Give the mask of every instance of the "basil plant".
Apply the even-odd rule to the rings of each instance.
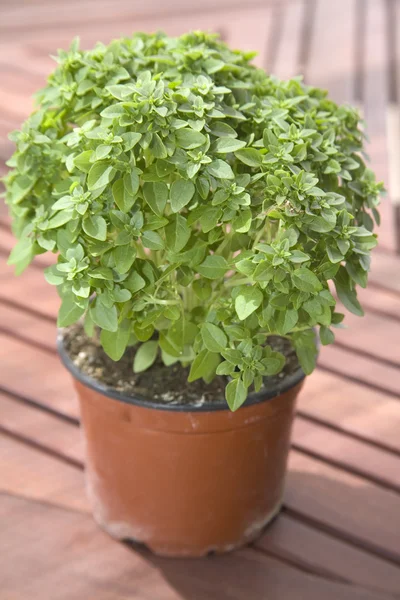
[[[254,54],[231,50],[214,35],[196,32],[176,38],[139,33],[83,52],[75,40],[68,52],[59,51],[57,68],[37,96],[37,108],[20,129],[9,136],[17,145],[6,180],[6,199],[13,217],[13,230],[19,240],[9,258],[19,274],[37,255],[48,251],[58,255],[57,264],[45,269],[46,280],[57,287],[62,301],[57,324],[65,328],[83,317],[88,334],[97,326],[104,351],[117,362],[129,345],[138,345],[133,368],[144,372],[159,356],[167,367],[174,363],[190,366],[189,381],[202,378],[209,383],[217,374],[227,376],[226,400],[233,411],[245,401],[249,388],[259,390],[265,377],[281,372],[286,359],[269,345],[269,336],[284,336],[292,342],[303,370],[311,374],[316,362],[317,333],[323,345],[334,341],[333,327],[340,325],[344,315],[336,311],[336,299],[329,284],[333,281],[338,297],[349,311],[362,316],[355,286],[366,287],[371,249],[377,244],[373,229],[381,187],[363,161],[364,137],[356,109],[329,101],[324,91],[303,84],[300,77],[283,82],[250,64]]]

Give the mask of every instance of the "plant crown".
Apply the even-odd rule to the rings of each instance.
[[[190,367],[189,382],[202,377],[207,383],[217,374],[230,376],[225,399],[233,411],[245,401],[249,386],[261,389],[263,377],[279,373],[286,360],[267,343],[270,335],[286,336],[291,339],[304,372],[311,373],[316,361],[316,329],[323,345],[335,340],[331,328],[343,321],[327,282],[333,279],[339,299],[349,311],[362,316],[355,285],[366,286],[371,250],[376,244],[372,221],[380,219],[376,208],[381,187],[362,159],[364,137],[355,108],[337,105],[326,97],[326,91],[304,85],[299,77],[282,82],[249,64],[255,54],[231,50],[215,36],[196,31],[178,38],[141,33],[82,52],[76,40],[68,52],[59,51],[57,68],[37,96],[38,108],[19,130],[10,135],[17,146],[6,181],[6,199],[13,217],[13,229],[19,240],[9,258],[19,274],[36,255],[48,251],[58,254],[58,263],[46,269],[46,280],[57,287],[62,300],[58,321],[60,327],[69,326],[85,315],[85,328],[89,334],[98,325],[103,349],[117,362],[129,344],[139,344],[133,367],[138,372],[148,368],[160,353],[166,366],[178,361]]]

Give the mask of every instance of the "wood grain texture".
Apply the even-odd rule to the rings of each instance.
[[[75,396],[70,379],[55,354],[55,323],[59,301],[56,290],[44,281],[42,269],[56,258],[43,255],[17,280],[4,262],[13,242],[4,208],[0,207],[0,488],[5,491],[0,500],[0,563],[1,599],[84,599],[109,600],[126,598],[212,600],[363,599],[400,597],[400,546],[398,528],[400,505],[400,377],[398,343],[400,328],[400,259],[394,256],[394,218],[388,198],[382,205],[381,249],[374,253],[370,287],[358,294],[366,309],[365,319],[347,316],[348,331],[337,331],[337,345],[322,349],[319,369],[308,379],[299,400],[283,513],[252,549],[227,557],[195,562],[163,561],[115,543],[98,531],[88,514],[82,469],[83,454]],[[29,3],[19,0],[0,4],[0,174],[14,146],[5,137],[32,109],[31,93],[40,86],[55,64],[49,56],[80,33],[83,49],[136,30],[163,29],[172,36],[193,28],[219,32],[231,46],[259,52],[255,62],[284,78],[305,70],[307,83],[326,87],[337,101],[356,101],[367,119],[372,166],[380,178],[387,179],[389,156],[387,114],[388,100],[398,109],[400,8],[395,0],[251,0],[245,5],[237,0],[205,0],[200,6],[177,0],[141,3],[136,0],[36,0]]]
[[[15,600],[30,598],[34,600],[70,600],[78,598],[95,598],[99,600],[109,600],[134,596],[139,600],[176,600],[186,598],[205,600],[215,597],[219,600],[283,598],[287,600],[307,600],[324,598],[324,600],[383,600],[386,595],[357,587],[330,582],[302,572],[271,558],[248,551],[202,561],[161,559],[151,556],[147,552],[129,548],[111,540],[97,529],[90,518],[77,512],[63,510],[3,494],[0,498],[0,513],[7,526],[0,539],[2,588],[2,594]],[[32,556],[31,548],[37,549]]]

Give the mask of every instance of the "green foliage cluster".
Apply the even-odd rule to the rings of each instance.
[[[197,31],[174,39],[161,34],[138,34],[81,52],[76,42],[58,56],[58,66],[38,96],[38,109],[11,138],[18,145],[7,177],[7,197],[19,241],[9,257],[20,273],[36,255],[48,251],[58,254],[58,263],[46,270],[46,281],[57,286],[62,300],[58,323],[63,328],[85,316],[86,331],[101,328],[101,342],[108,355],[117,362],[129,344],[140,344],[134,364],[136,372],[150,367],[159,353],[167,366],[177,361],[191,366],[189,380],[202,378],[208,383],[217,373],[232,377],[226,389],[227,402],[233,411],[243,403],[251,385],[260,390],[263,377],[281,372],[286,360],[267,343],[270,335],[290,337],[304,371],[310,374],[316,363],[316,329],[323,345],[334,341],[331,327],[340,324],[344,316],[335,311],[336,302],[327,283],[332,279],[344,307],[361,316],[355,285],[365,286],[376,236],[372,232],[381,188],[362,159],[363,135],[355,109],[336,105],[323,91],[303,84],[300,78],[282,82],[249,64],[253,54],[231,50],[214,36]]]

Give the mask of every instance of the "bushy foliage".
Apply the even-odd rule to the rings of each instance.
[[[225,395],[232,410],[242,404],[252,383],[259,390],[263,377],[282,371],[285,359],[268,344],[269,335],[290,337],[306,374],[314,370],[316,354],[315,327],[323,345],[333,341],[332,327],[343,321],[327,283],[332,279],[344,307],[361,316],[355,285],[365,286],[376,236],[372,233],[380,187],[362,159],[363,135],[356,110],[330,102],[324,91],[304,85],[299,78],[282,82],[249,64],[253,54],[232,51],[214,36],[196,32],[177,38],[142,33],[82,52],[75,41],[68,52],[60,51],[57,68],[37,97],[38,109],[11,138],[17,145],[7,180],[7,197],[19,241],[9,258],[20,273],[36,255],[48,251],[58,254],[58,264],[46,269],[46,281],[57,286],[62,300],[58,323],[63,328],[85,316],[85,329],[90,333],[98,325],[105,353],[118,362],[129,344],[140,344],[133,367],[139,372],[151,366],[159,351],[166,366],[178,361],[191,367],[189,379],[210,381],[216,373],[232,376]]]

